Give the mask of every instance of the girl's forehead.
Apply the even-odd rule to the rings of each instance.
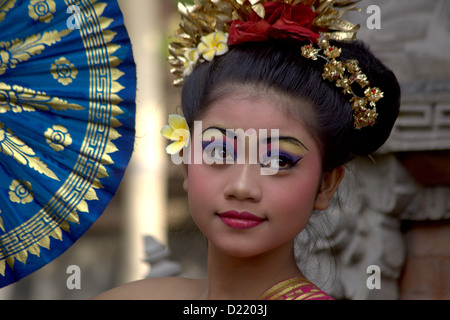
[[[311,121],[311,107],[309,101],[302,99],[293,99],[279,94],[275,92],[264,92],[240,89],[237,93],[222,96],[209,105],[203,115],[199,120],[213,124],[218,124],[227,125],[231,128],[241,128],[245,130],[251,128],[282,129],[286,129],[298,127],[303,127]]]

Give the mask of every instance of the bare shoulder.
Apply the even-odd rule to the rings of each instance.
[[[200,296],[204,289],[206,284],[205,280],[190,279],[177,277],[167,277],[165,278],[146,279],[133,282],[114,288],[99,295],[93,298],[97,300],[190,300],[195,299]]]

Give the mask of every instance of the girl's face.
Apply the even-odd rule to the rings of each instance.
[[[196,224],[212,245],[229,255],[240,257],[252,257],[285,246],[292,247],[294,238],[304,229],[314,208],[325,209],[340,180],[339,175],[322,173],[322,163],[319,147],[302,122],[288,114],[282,105],[282,99],[272,96],[256,97],[243,94],[237,94],[220,99],[212,104],[201,119],[203,132],[201,139],[193,137],[191,142],[202,141],[203,159],[201,164],[188,164],[184,187],[188,193],[189,207]],[[245,162],[239,165],[235,160],[243,154],[237,155],[236,137],[226,133],[225,129],[230,129],[238,135],[244,132],[249,136],[256,136],[258,141],[258,155],[249,154],[256,151],[249,146],[251,138],[245,138]],[[271,129],[278,129],[279,137],[271,135]],[[208,164],[214,160],[224,160],[222,164]],[[262,167],[272,172],[262,174]],[[226,165],[227,159],[235,163]],[[262,129],[266,129],[267,135],[262,134]],[[258,161],[249,161],[256,157]]]

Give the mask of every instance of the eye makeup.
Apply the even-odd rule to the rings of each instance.
[[[261,166],[265,168],[269,168],[277,170],[285,170],[292,169],[304,156],[295,156],[284,152],[279,149],[276,153],[269,152],[268,154],[261,157]]]
[[[287,136],[281,136],[276,138],[270,137],[264,140],[264,142],[270,145],[272,142],[272,140],[278,140],[279,147],[287,152],[289,152],[295,154],[303,155],[307,153],[308,152],[308,148],[299,140],[293,137]]]
[[[307,147],[299,140],[290,136],[279,136],[260,139],[259,152],[259,163],[261,167],[277,170],[287,170],[293,168],[308,152]],[[219,164],[228,163],[226,164],[236,163],[237,156],[237,136],[233,130],[225,129],[217,127],[210,127],[202,132],[202,147],[205,162],[209,164],[215,163]],[[261,144],[264,144],[264,149]]]
[[[203,158],[207,164],[213,164],[234,163],[236,160],[237,154],[236,156],[235,138],[228,139],[227,134],[229,131],[225,129],[216,127],[209,127],[203,131],[202,136],[202,142]]]
[[[263,139],[263,143],[267,143],[267,153],[260,156],[262,160],[261,164],[264,168],[268,168],[276,170],[286,170],[294,168],[297,163],[308,153],[308,148],[299,140],[294,137],[288,136],[281,136],[277,137],[270,137]]]
[[[288,140],[284,139],[284,140],[279,141],[279,148],[277,149],[272,148],[270,143],[267,153],[260,156],[261,160],[261,167],[268,168],[276,170],[288,170],[293,168],[304,156],[307,152],[306,148],[302,145],[296,143],[292,143],[289,138]]]

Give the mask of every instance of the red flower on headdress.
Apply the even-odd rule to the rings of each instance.
[[[244,21],[236,20],[232,22],[229,32],[228,45],[234,45],[249,42],[254,42],[265,41],[271,39],[279,39],[292,38],[300,40],[309,40],[316,43],[320,35],[311,29],[315,16],[314,12],[310,7],[300,4],[294,6],[283,2],[267,2],[263,4],[265,11],[265,15],[264,19],[260,18],[257,13],[253,11],[250,17],[249,21]]]

